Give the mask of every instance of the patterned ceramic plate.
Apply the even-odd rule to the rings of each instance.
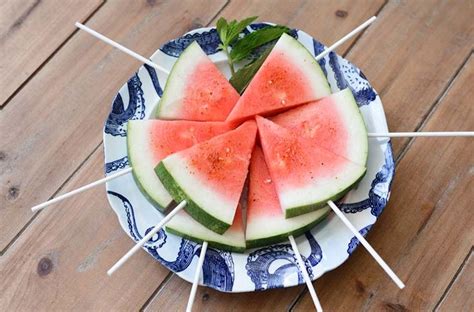
[[[304,283],[297,266],[294,254],[289,242],[251,250],[243,254],[234,253],[208,248],[204,262],[201,284],[221,291],[232,292],[242,292],[292,286]],[[167,76],[144,64],[120,90],[113,102],[112,109],[104,127],[105,173],[109,174],[128,166],[126,143],[126,126],[129,119],[145,119],[150,117],[162,94],[162,89],[166,82]],[[360,232],[366,235],[388,202],[394,170],[394,161],[389,140],[370,139],[368,167],[366,177],[339,204],[349,219]],[[332,215],[309,232],[296,239],[310,276],[313,280],[342,264],[351,254],[358,245],[358,241],[336,216]],[[382,104],[379,97],[359,69],[333,52],[319,62],[328,79],[333,92],[349,87],[352,91],[363,115],[369,132],[384,132],[388,131]],[[106,187],[109,202],[118,216],[121,225],[132,239],[139,240],[164,217],[145,198],[138,189],[130,173],[107,183]],[[161,230],[144,248],[155,259],[187,281],[192,281],[201,245]],[[167,43],[151,57],[153,61],[169,69],[188,44],[195,40],[228,77],[229,71],[223,52],[217,52],[219,40],[216,30],[212,28],[200,28]],[[325,47],[303,31],[295,30],[291,33],[314,55],[319,54]],[[252,24],[244,33],[250,32],[266,24]]]

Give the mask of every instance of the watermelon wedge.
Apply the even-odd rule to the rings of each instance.
[[[247,217],[246,240],[248,248],[254,248],[277,243],[288,240],[289,235],[298,236],[309,230],[326,217],[330,211],[330,207],[325,207],[309,213],[291,218],[286,219],[282,211],[275,188],[265,163],[263,152],[259,146],[256,146],[252,155],[250,167],[250,177],[247,210]]]
[[[224,121],[238,100],[240,96],[211,60],[206,55],[197,42],[193,42],[184,50],[174,65],[167,81],[166,85],[155,114],[158,119],[173,119],[203,121]]]
[[[257,121],[260,138],[266,162],[277,192],[280,204],[286,218],[294,217],[314,210],[325,205],[330,200],[338,200],[360,180],[366,172],[366,168],[332,152],[318,145],[312,140],[300,137],[298,134],[280,126],[270,120],[257,116]]]
[[[210,246],[223,250],[237,252],[245,252],[246,246],[242,216],[242,208],[239,206],[236,211],[232,226],[222,235],[215,233],[193,219],[186,211],[182,210],[171,219],[166,226],[167,231],[174,234],[191,240],[200,243],[207,241]]]
[[[293,106],[316,100],[332,94],[325,76],[317,62],[308,50],[296,40],[287,34],[283,34],[278,41],[259,70],[256,74],[228,117],[227,121],[238,121],[247,119],[255,115],[265,115],[278,112]]]
[[[199,142],[205,141],[215,136],[223,133],[231,129],[228,125],[222,122],[213,122],[177,121],[149,120],[129,120],[128,125],[127,139],[128,157],[129,161],[132,165],[134,178],[142,192],[155,207],[162,211],[171,203],[172,198],[166,190],[154,172],[154,168],[162,159],[171,154],[188,148]]]
[[[207,141],[197,144],[190,148],[164,158],[155,169],[155,171],[163,184],[175,201],[179,202],[183,200],[187,200],[186,210],[193,218],[208,228],[220,234],[224,233],[231,225],[247,175],[250,158],[256,135],[256,125],[254,121],[248,121],[236,129],[215,137]]]
[[[347,88],[324,98],[318,101],[297,107],[274,117],[270,119],[279,125],[297,132],[301,136],[314,140],[320,146],[334,153],[344,157],[360,165],[365,166],[367,162],[368,150],[368,145],[367,132],[364,121],[351,90]]]

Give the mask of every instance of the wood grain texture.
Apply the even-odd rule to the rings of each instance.
[[[194,311],[272,311],[279,310],[284,311],[289,309],[292,303],[302,290],[302,286],[283,289],[278,289],[269,291],[248,293],[224,293],[205,287],[199,287],[196,294],[194,305]],[[182,299],[188,297],[191,289],[191,284],[181,279],[177,275],[173,274],[169,281],[164,284],[162,288],[150,302],[144,310],[148,312],[155,311],[159,311],[165,309],[175,311],[185,311],[187,300]]]
[[[265,1],[231,1],[219,15],[229,19],[241,19],[250,16],[259,16],[258,21],[264,21],[276,23],[303,30],[326,45],[330,45],[339,39],[360,24],[378,12],[384,4],[384,0],[377,0],[373,1],[365,0],[355,2],[347,0],[335,1],[311,1],[301,0],[289,1],[267,0]],[[353,38],[337,49],[338,54],[344,54],[356,38]]]
[[[440,311],[466,311],[464,312],[474,311],[474,254],[472,248],[467,259],[460,271],[453,284],[449,291],[437,310]]]
[[[112,277],[108,277],[106,272],[132,245],[132,241],[123,231],[114,212],[109,206],[103,185],[43,211],[0,260],[0,311],[96,311],[137,310],[146,300],[167,275],[169,270],[157,264],[155,260],[144,252],[139,252]],[[65,192],[102,177],[103,155],[101,147],[89,160],[86,164],[65,187]]]
[[[6,0],[0,2],[0,60],[0,107],[38,68],[75,30],[74,22],[84,20],[96,9],[101,5],[102,0],[75,1],[71,0],[60,1],[48,0],[30,0],[24,1]]]
[[[49,198],[60,188],[61,194],[102,176],[103,158],[100,145],[103,122],[118,89],[138,67],[139,63],[84,33],[75,34],[51,56],[51,52],[60,45],[59,35],[67,37],[71,29],[49,29],[51,23],[63,23],[76,14],[86,17],[85,8],[96,1],[71,4],[77,10],[54,16],[40,10],[51,1],[3,1],[0,5],[0,49],[3,45],[4,33],[22,16],[26,16],[12,39],[27,54],[34,43],[43,58],[23,60],[26,54],[8,54],[8,64],[0,63],[1,77],[6,67],[24,63],[39,69],[29,81],[31,70],[17,80],[28,82],[0,111],[0,291],[0,310],[10,311],[119,310],[139,310],[144,304],[147,311],[182,311],[191,285],[174,275],[168,280],[169,272],[141,251],[110,279],[104,273],[133,243],[121,229],[106,199],[104,189],[99,187],[48,209],[32,219],[29,207]],[[216,14],[234,19],[258,14],[261,21],[272,21],[303,29],[328,45],[382,8],[378,21],[366,31],[349,52],[349,43],[337,50],[361,68],[381,95],[392,131],[427,130],[474,130],[474,115],[472,102],[474,27],[472,1],[393,1],[384,6],[383,1],[229,1],[137,1],[115,0],[106,2],[86,24],[144,55],[150,55],[160,44],[190,29],[216,21]],[[396,174],[390,204],[367,238],[409,286],[400,292],[366,252],[360,248],[340,268],[325,275],[315,283],[325,311],[379,311],[432,310],[437,304],[440,311],[472,310],[472,247],[474,243],[474,222],[472,213],[474,164],[474,143],[471,139],[421,138],[412,141],[393,139],[395,151],[401,158]],[[199,287],[195,304],[195,311],[247,311],[314,310],[304,286],[257,293],[227,294]],[[6,89],[0,76],[0,106]],[[46,43],[54,42],[55,48],[48,52]],[[5,11],[6,7],[15,7],[15,11]]]
[[[112,100],[118,90],[139,66],[138,62],[119,51],[115,50],[87,34],[80,32],[73,37],[56,55],[0,113],[0,155],[0,227],[2,231],[0,238],[0,250],[3,250],[33,215],[29,208],[50,198],[62,184],[89,155],[102,139],[102,128],[106,117],[110,110]],[[88,25],[145,55],[150,55],[164,42],[180,35],[197,24],[209,22],[223,5],[224,1],[209,1],[205,3],[192,1],[164,1],[160,2],[119,0],[106,3],[94,16]]]
[[[390,131],[414,131],[426,117],[433,105],[442,95],[446,87],[459,70],[474,47],[474,24],[472,20],[474,13],[474,6],[470,0],[462,0],[453,2],[440,0],[429,0],[425,1],[390,1],[381,12],[376,23],[370,27],[347,56],[349,60],[361,68],[382,99]],[[408,141],[404,139],[397,139],[393,145],[397,156]]]
[[[415,140],[397,168],[390,203],[369,235],[368,240],[381,255],[406,283],[407,287],[403,290],[398,289],[364,250],[359,248],[341,268],[324,276],[316,285],[322,305],[330,311],[335,311],[347,309],[377,311],[427,311],[433,309],[474,244],[474,215],[471,208],[474,201],[474,141],[470,138],[423,138]],[[474,107],[470,104],[474,95],[474,90],[471,86],[474,79],[474,57],[471,56],[468,62],[436,109],[422,129],[426,131],[437,129],[444,131],[459,129],[474,129]],[[296,306],[295,311],[304,311],[310,308],[313,303],[307,293]]]

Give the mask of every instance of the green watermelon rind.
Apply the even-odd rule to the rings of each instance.
[[[193,201],[191,197],[185,193],[179,185],[171,175],[163,163],[164,162],[160,162],[155,168],[155,172],[158,176],[162,183],[176,202],[180,202],[186,200],[187,203],[184,209],[197,221],[211,230],[219,234],[223,234],[231,225],[217,219],[208,213],[206,211]]]
[[[240,247],[221,243],[210,240],[205,240],[208,242],[209,246],[222,250],[227,251],[240,253],[244,253],[247,247],[245,246]],[[204,240],[200,238],[186,234],[185,234],[177,229],[169,226],[165,226],[167,232],[168,230],[168,232],[179,236],[193,241],[201,244],[205,241]]]
[[[307,205],[299,206],[284,210],[285,216],[286,219],[298,216],[307,213],[317,210],[326,206],[328,201],[336,201],[340,199],[358,184],[362,180],[368,170],[365,168],[360,177],[353,183],[347,187],[329,198],[319,202]]]
[[[188,58],[185,56],[193,51],[194,44],[195,45],[199,44],[195,41],[193,41],[181,54],[180,56],[175,63],[174,63],[167,79],[167,84],[171,82],[177,80],[174,78],[176,70],[180,67],[180,64],[185,62]],[[162,108],[166,106],[164,104],[169,100],[167,100],[169,96],[167,95],[170,93],[169,88],[164,87],[163,93],[154,112],[154,117],[160,119],[161,116],[162,118]]]
[[[367,167],[368,157],[368,146],[367,127],[364,121],[364,118],[362,113],[358,106],[357,102],[352,92],[349,88],[347,88],[340,91],[340,93],[346,98],[347,98],[351,105],[350,109],[354,111],[357,115],[357,118],[363,127],[365,131],[364,142],[364,161],[363,165]]]
[[[159,199],[155,198],[151,195],[150,195],[140,177],[135,170],[132,170],[132,175],[135,181],[137,186],[141,192],[150,203],[160,212],[164,212],[169,203],[164,203],[159,201]],[[130,150],[131,145],[129,141],[132,136],[131,134],[133,131],[132,123],[128,123],[127,130],[128,135],[127,136],[127,155],[129,155],[128,159],[131,167],[135,169],[134,163],[134,159],[132,155],[134,155]]]
[[[135,181],[137,186],[141,192],[145,197],[153,206],[155,208],[159,211],[162,212],[166,211],[166,206],[163,205],[156,200],[150,195],[148,193],[140,180],[140,179],[136,173],[132,170],[132,175]],[[130,163],[133,167],[133,163],[131,160]]]
[[[317,74],[322,78],[323,82],[327,82],[324,85],[325,92],[326,90],[328,97],[332,92],[329,83],[326,76],[323,71],[319,63],[310,51],[299,41],[289,35],[285,33],[281,36],[285,36],[289,39],[292,39],[287,43],[293,45],[302,51],[306,52],[308,58],[315,67],[314,69]]]
[[[300,228],[286,232],[277,234],[273,236],[262,238],[250,240],[246,240],[246,244],[247,248],[256,248],[274,244],[280,243],[288,240],[288,236],[292,235],[296,237],[305,233],[310,230],[325,219],[330,214],[331,210],[328,210],[326,213],[310,223]]]

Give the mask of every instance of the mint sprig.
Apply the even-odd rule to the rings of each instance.
[[[234,88],[241,94],[242,94],[245,89],[248,85],[265,60],[272,50],[274,45],[270,45],[257,59],[240,69],[233,75],[229,81]]]
[[[253,50],[261,46],[279,38],[282,34],[290,31],[289,27],[277,25],[275,26],[270,26],[262,28],[251,33],[245,36],[239,40],[234,44],[230,53],[230,57],[234,63],[242,60],[246,58],[251,54]]]
[[[240,33],[250,24],[257,19],[257,16],[253,16],[245,19],[239,22],[237,20],[233,20],[229,22],[224,18],[222,17],[218,20],[216,26],[221,42],[222,42],[219,46],[227,55],[232,75],[235,73],[234,62],[230,55],[229,48],[232,43],[238,39]]]
[[[273,26],[269,25],[252,32],[242,37],[239,36],[244,30],[248,26],[257,19],[257,16],[252,16],[241,21],[233,20],[229,22],[222,16],[217,22],[216,26],[221,42],[219,48],[225,52],[227,57],[232,76],[230,80],[231,84],[241,93],[245,88],[258,70],[272,48],[267,49],[263,55],[236,72],[233,64],[248,58],[256,49],[265,45],[279,38],[283,33],[287,33],[291,30],[286,26],[278,25]]]

